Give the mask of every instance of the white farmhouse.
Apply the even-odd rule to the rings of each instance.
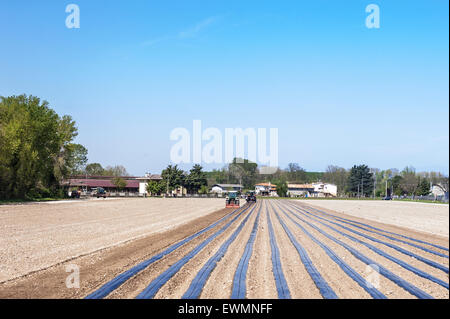
[[[255,191],[256,195],[265,196],[277,197],[277,187],[269,182],[270,183],[260,183],[255,185]]]
[[[147,186],[148,182],[152,180],[157,182],[162,180],[162,179],[161,175],[155,174],[146,173],[144,177],[138,177],[134,178],[138,181],[139,181],[139,194],[143,195],[147,195],[148,194],[147,190]]]
[[[443,200],[447,200],[448,202],[449,196],[449,192],[444,190],[445,189],[442,185],[438,184],[440,185],[432,185],[431,192],[432,196],[436,199]]]
[[[291,197],[337,197],[337,186],[332,184],[317,182],[319,183],[305,184],[288,184],[288,196]]]
[[[228,193],[228,191],[242,191],[242,185],[236,184],[216,184],[212,186],[211,192],[214,193],[222,194],[223,193]]]
[[[312,184],[314,187],[314,191],[318,196],[316,197],[337,197],[337,186],[333,184],[323,183],[314,183]]]

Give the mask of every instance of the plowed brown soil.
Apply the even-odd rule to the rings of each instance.
[[[272,254],[268,224],[270,218],[280,255],[282,270],[292,298],[323,298],[319,290],[304,266],[296,249],[281,223],[285,224],[297,242],[305,249],[313,264],[339,298],[372,298],[363,285],[357,283],[330,257],[320,245],[310,238],[307,232],[330,249],[343,261],[363,278],[376,284],[377,289],[387,297],[391,299],[416,297],[383,275],[376,273],[342,246],[321,233],[318,229],[346,244],[401,278],[435,298],[449,299],[449,293],[447,289],[404,268],[360,243],[356,243],[340,233],[325,226],[329,225],[344,233],[370,244],[392,256],[447,283],[449,279],[448,274],[394,249],[354,233],[350,229],[394,245],[448,267],[448,258],[443,258],[408,245],[332,219],[304,202],[281,200],[260,200],[256,205],[252,205],[223,232],[200,251],[166,282],[156,294],[154,298],[181,298],[190,286],[192,281],[206,263],[230,237],[249,214],[251,214],[241,231],[229,246],[224,256],[214,266],[202,290],[200,298],[230,298],[237,266],[243,254],[259,212],[260,216],[246,277],[246,298],[278,298],[271,258]],[[0,298],[83,298],[126,270],[156,254],[171,245],[210,225],[233,210],[224,209],[199,218],[167,231],[151,235],[116,246],[100,250],[0,284]],[[175,250],[127,281],[107,297],[114,299],[136,297],[157,277],[230,221],[229,219]],[[327,209],[319,208],[325,212],[403,235],[440,245],[448,248],[448,238],[346,215]],[[66,289],[65,281],[68,275],[65,268],[69,264],[79,265],[81,272],[81,287],[77,289]],[[448,251],[421,244],[429,248],[448,255]],[[396,235],[392,236],[412,243],[412,241]],[[340,225],[350,228],[344,230]]]

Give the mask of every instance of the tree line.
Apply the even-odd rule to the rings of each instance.
[[[46,197],[63,197],[61,185],[62,180],[84,166],[87,161],[87,150],[84,146],[72,142],[78,133],[75,121],[68,115],[60,116],[50,107],[48,102],[33,96],[21,95],[20,96],[0,97],[0,199],[30,199]]]
[[[401,171],[395,168],[385,170],[381,170],[376,168],[370,168],[366,165],[362,165],[354,166],[349,170],[330,164],[323,175],[323,181],[337,185],[339,195],[370,197],[399,196],[426,196],[430,194],[432,186],[439,188],[446,194],[449,190],[449,177],[439,172],[418,172],[411,166],[406,167]]]
[[[47,197],[63,197],[62,181],[70,176],[77,175],[102,176],[114,176],[113,183],[120,189],[125,187],[126,182],[123,178],[130,175],[122,165],[102,167],[99,163],[88,163],[88,151],[84,146],[73,142],[78,133],[75,121],[68,115],[59,116],[54,110],[49,107],[49,103],[34,96],[20,95],[21,96],[0,97],[0,200],[9,199],[33,199]],[[449,188],[449,178],[439,172],[416,172],[413,167],[407,167],[401,171],[397,169],[382,170],[364,165],[356,165],[349,169],[331,165],[323,172],[308,172],[297,163],[291,163],[284,169],[279,169],[273,174],[260,174],[257,164],[245,159],[235,158],[232,162],[220,169],[204,172],[200,165],[195,165],[189,172],[185,172],[176,165],[170,165],[162,171],[162,182],[151,181],[146,188],[153,194],[160,194],[171,191],[181,186],[185,187],[189,193],[208,193],[208,186],[215,184],[242,184],[244,189],[251,190],[258,182],[270,182],[276,185],[280,196],[286,196],[288,182],[301,184],[321,181],[337,185],[339,195],[367,197],[371,196],[402,195],[417,196],[429,194],[432,184],[448,194]]]
[[[71,176],[78,175],[101,176],[114,176],[113,182],[119,189],[125,187],[126,181],[121,177],[130,175],[122,165],[102,167],[99,163],[88,164],[88,150],[82,145],[73,142],[78,133],[75,121],[68,115],[59,116],[49,105],[48,101],[42,101],[36,96],[19,95],[21,96],[0,97],[0,200],[21,199],[30,200],[44,198],[61,198],[65,196],[62,181]]]
[[[278,195],[283,197],[287,195],[287,183],[304,184],[319,182],[329,183],[337,186],[339,196],[360,197],[382,197],[390,195],[405,196],[425,196],[430,194],[433,185],[441,189],[444,193],[449,191],[449,177],[437,172],[421,172],[417,173],[413,167],[407,167],[401,171],[395,169],[381,170],[364,165],[355,165],[349,169],[332,165],[328,166],[325,172],[307,172],[297,163],[291,163],[284,169],[278,169],[274,174],[260,174],[257,164],[243,159],[235,158],[233,162],[221,169],[204,172],[202,166],[195,164],[189,172],[185,172],[176,165],[170,165],[161,172],[162,181],[150,181],[147,186],[148,192],[154,195],[169,193],[182,186],[191,194],[197,193],[206,194],[214,184],[241,184],[244,190],[253,190],[256,184],[262,182],[270,182],[277,187]]]
[[[416,172],[413,167],[407,167],[401,171],[395,168],[384,170],[372,168],[365,164],[355,165],[349,169],[330,164],[324,172],[308,172],[297,163],[289,163],[285,169],[278,169],[274,174],[260,174],[257,164],[241,159],[235,161],[221,169],[208,172],[208,185],[219,183],[241,183],[245,189],[254,189],[255,184],[262,182],[270,182],[277,186],[278,196],[287,196],[287,183],[304,184],[319,182],[329,183],[337,186],[339,196],[360,197],[382,197],[390,195],[405,196],[425,196],[430,194],[432,186],[438,187],[446,194],[449,190],[449,177],[439,172]]]
[[[204,194],[208,193],[207,178],[206,172],[203,171],[203,167],[195,164],[189,172],[185,172],[176,165],[170,165],[161,172],[162,181],[150,181],[147,185],[147,191],[153,195],[160,195],[165,193],[169,193],[180,187],[184,187],[190,195],[197,193]]]

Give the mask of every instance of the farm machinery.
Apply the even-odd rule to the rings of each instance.
[[[251,191],[252,192],[248,192],[246,197],[246,201],[249,203],[252,202],[256,203],[256,196],[255,192]]]
[[[226,198],[226,208],[238,208],[240,207],[239,196],[238,192],[236,191],[229,191]]]

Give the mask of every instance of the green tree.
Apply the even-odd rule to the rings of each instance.
[[[417,195],[420,196],[425,196],[429,195],[431,191],[430,186],[430,181],[424,178],[422,178],[419,183],[417,191]]]
[[[260,174],[258,177],[258,182],[272,182],[274,185],[273,181],[287,181],[287,176],[286,171],[282,170],[278,168],[274,173],[270,174]]]
[[[228,183],[228,172],[226,166],[225,168],[219,169],[214,169],[210,172],[205,172],[207,179],[208,185],[210,185]]]
[[[402,192],[401,184],[403,179],[402,176],[398,175],[397,175],[393,177],[391,182],[392,184],[392,188],[394,195],[400,196],[403,195],[403,190]]]
[[[125,167],[121,165],[118,165],[114,166],[107,166],[104,171],[103,174],[105,176],[113,176],[117,177],[124,176],[129,176],[129,175]]]
[[[149,192],[152,196],[157,195],[161,195],[161,193],[163,193],[165,189],[165,185],[160,181],[156,181],[152,180],[148,182],[146,188],[148,193]]]
[[[277,188],[277,193],[279,197],[287,197],[288,187],[287,188],[287,183],[284,181],[276,181],[275,184]]]
[[[345,168],[340,167],[332,165],[329,165],[326,170],[322,178],[323,182],[329,183],[333,184],[337,186],[337,190],[339,194],[344,194],[346,191],[347,181],[349,174]]]
[[[391,188],[391,183],[392,179],[397,173],[396,174],[397,169],[386,169],[388,170],[376,171],[375,170],[376,186],[376,197],[387,196],[388,194],[392,196],[394,194],[390,192]],[[386,192],[386,186],[388,186],[387,193]]]
[[[372,194],[374,185],[373,175],[370,171],[369,167],[366,165],[362,165],[356,166],[356,165],[351,168],[347,181],[348,190],[351,194],[355,195],[357,194],[365,196],[369,196]]]
[[[207,186],[206,185],[202,185],[199,190],[198,193],[201,194],[208,194],[209,192],[209,190]]]
[[[419,185],[419,179],[413,167],[405,167],[405,168],[401,173],[402,179],[400,185],[400,186],[402,190],[402,194],[415,196],[416,194],[417,189]]]
[[[186,176],[185,181],[185,185],[189,193],[197,193],[200,189],[202,186],[206,186],[207,184],[207,178],[206,174],[202,171],[203,167],[197,164],[193,166],[193,167],[190,171],[189,175]]]
[[[100,176],[104,175],[104,170],[101,164],[97,163],[91,163],[86,166],[85,171],[86,174],[92,176]]]
[[[185,174],[183,170],[179,169],[177,165],[174,166],[170,165],[165,169],[163,170],[161,175],[162,179],[163,182],[166,187],[167,191],[172,191],[177,188],[181,186],[185,186]]]
[[[306,182],[307,178],[306,171],[302,168],[301,168],[299,164],[295,163],[289,163],[286,172],[287,170],[287,179],[291,182],[295,183],[299,183]]]
[[[0,198],[33,198],[43,196],[61,196],[61,181],[73,172],[73,170],[83,165],[87,151],[82,147],[72,143],[73,139],[77,136],[77,129],[74,122],[70,116],[59,117],[57,113],[49,107],[48,101],[41,101],[38,97],[22,95],[20,96],[0,97]]]
[[[75,175],[82,174],[85,170],[88,159],[87,157],[88,151],[85,147],[79,144],[69,144],[67,147],[67,152],[65,161],[70,171],[70,175]]]
[[[65,178],[73,174],[78,168],[82,168],[87,161],[87,151],[82,145],[70,143],[78,135],[75,122],[70,116],[64,115],[58,122],[58,135],[61,146],[59,152],[55,156],[54,176],[55,184],[59,184]]]
[[[112,181],[112,184],[115,185],[118,190],[122,190],[126,187],[127,183],[123,178],[119,177],[115,177]]]
[[[258,177],[258,171],[257,169],[258,165],[246,159],[234,158],[232,163],[228,164],[228,169],[233,179],[231,180],[233,183],[237,183],[242,184],[244,188],[253,189],[255,184]]]

